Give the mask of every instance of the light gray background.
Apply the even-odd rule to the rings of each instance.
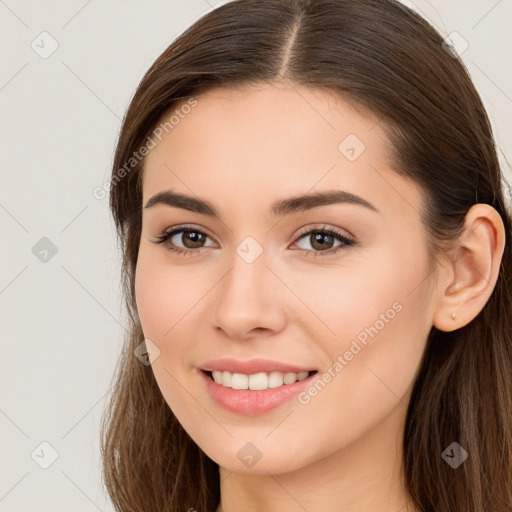
[[[193,21],[224,1],[190,0],[156,1],[74,0],[58,1],[0,0],[2,63],[0,67],[1,164],[0,215],[3,236],[0,266],[0,309],[2,330],[0,368],[0,511],[112,511],[100,483],[99,423],[114,365],[123,340],[124,313],[119,290],[119,255],[106,199],[96,200],[91,190],[107,181],[121,118],[140,78],[156,57]],[[490,114],[507,174],[512,152],[512,71],[510,67],[512,0],[417,0],[405,2],[428,18],[444,35],[457,31],[470,45],[462,55]],[[41,262],[32,249],[45,236],[56,246],[56,254]],[[32,43],[48,50],[50,41],[38,37],[45,30],[58,42],[58,49],[45,60],[31,48]],[[52,448],[59,456],[46,470],[39,465],[51,462]]]

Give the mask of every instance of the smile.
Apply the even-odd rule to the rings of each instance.
[[[253,416],[266,413],[292,400],[302,391],[308,388],[318,376],[318,371],[302,372],[297,373],[293,372],[284,373],[276,371],[251,374],[232,373],[228,371],[210,371],[200,370],[199,373],[208,394],[215,403],[225,409],[234,413]]]
[[[241,373],[233,373],[226,370],[222,371],[216,371],[210,372],[214,381],[224,387],[240,390],[262,390],[270,388],[275,388],[301,381],[308,377],[311,372],[303,372],[297,373],[291,372],[285,373],[277,371],[269,372],[261,372],[249,375]]]

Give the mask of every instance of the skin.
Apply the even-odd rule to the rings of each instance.
[[[377,119],[328,92],[282,83],[263,84],[242,90],[216,89],[198,97],[198,104],[150,151],[145,164],[142,201],[168,189],[210,201],[220,213],[220,219],[162,204],[144,210],[135,286],[138,310],[144,334],[161,351],[151,365],[163,396],[189,435],[221,467],[221,502],[217,511],[295,511],[394,512],[411,510],[400,480],[402,430],[410,394],[430,329],[452,330],[467,324],[482,309],[495,284],[504,243],[503,225],[498,214],[488,205],[475,205],[468,214],[466,228],[451,258],[441,259],[435,273],[430,266],[425,230],[420,218],[422,191],[414,182],[396,174],[386,158],[389,143]],[[397,303],[402,307],[368,342],[307,405],[294,399],[262,415],[244,416],[223,409],[208,396],[198,368],[207,360],[225,356],[246,360],[260,356],[325,371],[350,348],[353,340]],[[270,205],[277,200],[330,189],[350,191],[371,203],[377,211],[355,204],[332,204],[278,218],[270,216]],[[163,232],[186,222],[209,236],[194,255],[177,254],[154,242]],[[301,228],[318,229],[332,227],[358,242],[329,255],[322,255],[310,235],[300,235]],[[350,134],[355,134],[367,147],[355,161],[349,161],[337,147]],[[235,250],[248,235],[254,238],[264,251],[253,263],[247,263]],[[250,441],[263,455],[255,465],[248,469],[236,455]],[[181,248],[195,247],[180,233],[171,240]],[[341,245],[335,238],[323,251]]]

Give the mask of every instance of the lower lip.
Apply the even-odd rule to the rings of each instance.
[[[223,386],[217,383],[205,372],[200,370],[201,375],[206,385],[208,392],[215,402],[226,409],[236,413],[248,415],[255,415],[267,412],[279,406],[292,399],[303,390],[311,385],[312,381],[318,373],[311,374],[304,380],[274,388],[270,388],[263,390],[237,390]]]

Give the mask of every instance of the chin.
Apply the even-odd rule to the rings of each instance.
[[[313,462],[305,458],[297,458],[299,452],[293,447],[288,448],[281,446],[281,450],[276,451],[273,446],[266,446],[258,448],[255,443],[248,441],[241,442],[237,441],[233,441],[231,445],[227,443],[223,445],[223,449],[221,452],[217,447],[210,450],[202,448],[205,453],[221,467],[229,471],[244,474],[276,474],[288,473],[299,469]]]

